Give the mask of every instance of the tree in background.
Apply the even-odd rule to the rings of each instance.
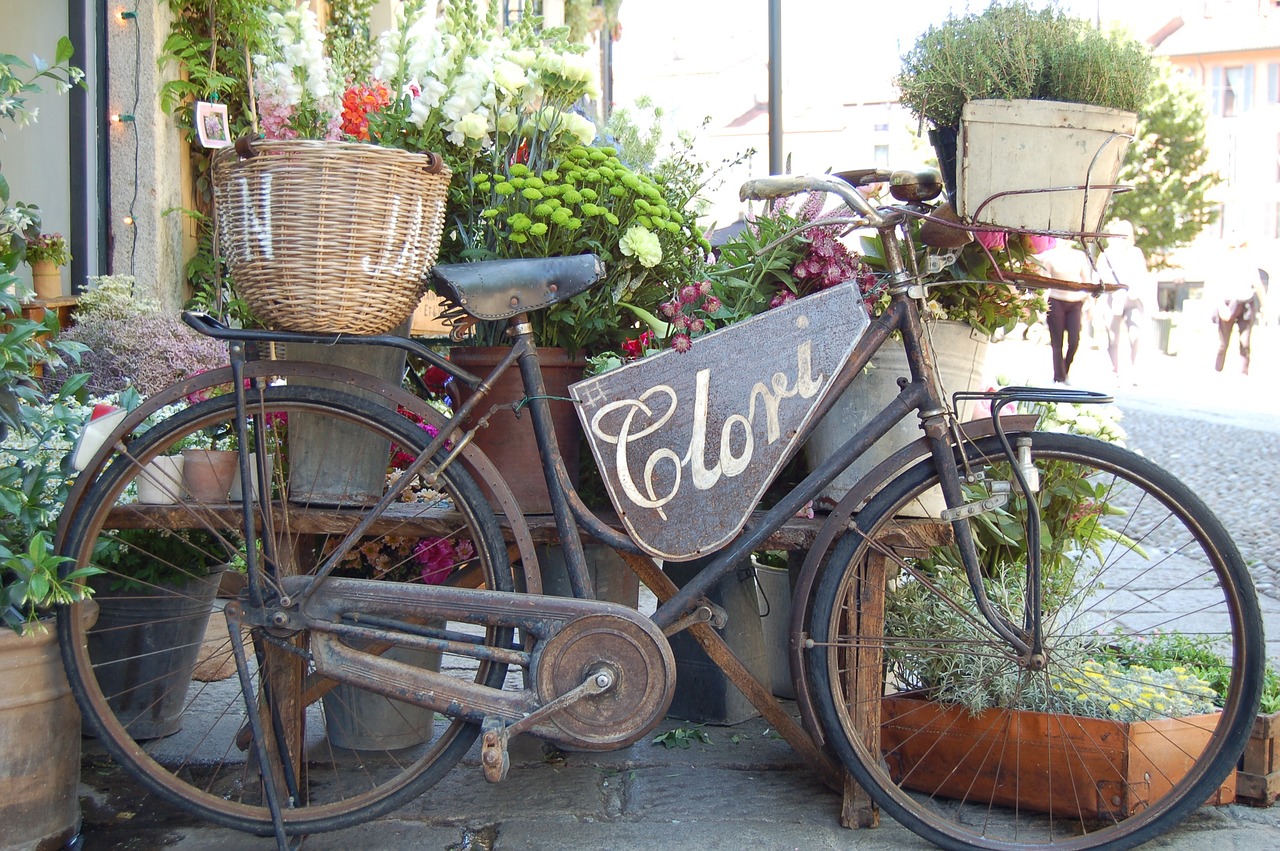
[[[1217,173],[1209,169],[1205,127],[1207,111],[1201,92],[1185,81],[1168,63],[1160,62],[1148,105],[1141,111],[1135,141],[1130,145],[1118,182],[1133,186],[1133,190],[1113,196],[1113,217],[1130,220],[1136,228],[1136,244],[1144,251],[1153,270],[1169,266],[1171,252],[1190,243],[1202,230],[1216,220],[1218,213],[1207,194],[1223,180]]]

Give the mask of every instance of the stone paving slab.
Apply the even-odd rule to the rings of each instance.
[[[539,741],[519,738],[513,747],[513,765],[507,782],[491,786],[483,778],[475,750],[437,786],[396,812],[368,824],[307,838],[307,851],[398,851],[409,848],[448,851],[543,851],[547,849],[697,849],[735,851],[742,849],[923,849],[932,847],[887,818],[877,829],[853,831],[838,826],[839,796],[819,782],[758,717],[731,728],[705,727],[712,744],[695,743],[688,749],[667,749],[646,739],[627,749],[606,754],[545,754]],[[143,793],[116,766],[92,758],[82,775],[86,850],[151,849],[271,851],[275,841],[205,825],[168,808]],[[1150,847],[1183,851],[1280,848],[1280,808],[1258,809],[1235,805],[1221,808],[1204,807]],[[658,733],[689,724],[670,720],[659,727]]]

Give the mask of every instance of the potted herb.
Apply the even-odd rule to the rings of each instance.
[[[1008,653],[987,651],[999,642],[976,607],[954,540],[923,548],[890,582],[885,594],[881,746],[900,773],[902,785],[945,798],[974,799],[1028,810],[1070,814],[1083,818],[1127,817],[1163,794],[1186,773],[1189,759],[1212,738],[1220,716],[1217,683],[1228,675],[1227,664],[1215,656],[1195,667],[1160,646],[1158,628],[1142,631],[1118,617],[1110,625],[1089,611],[1089,597],[1125,594],[1125,579],[1108,572],[1123,560],[1137,573],[1171,569],[1153,538],[1139,530],[1144,505],[1134,505],[1121,482],[1094,479],[1069,460],[1040,465],[1037,497],[1041,527],[1042,615],[1050,663],[1040,672],[1020,667]],[[983,569],[982,584],[992,605],[1017,621],[1026,604],[1026,547],[1022,526],[997,509],[971,528]],[[1070,432],[1118,443],[1123,435],[1108,408],[1037,404],[1042,430]],[[1055,735],[1018,753],[1021,772],[1016,783],[992,748],[1009,729],[1046,729]],[[1213,803],[1230,803],[1236,794],[1233,777],[1216,792]],[[1130,771],[1145,772],[1148,783],[1134,783]],[[1116,790],[1105,795],[1079,794],[1080,789]],[[971,498],[979,489],[964,485]],[[999,465],[987,474],[1002,476]]]
[[[903,105],[928,124],[954,204],[961,216],[977,216],[983,222],[1045,230],[1096,230],[1111,193],[1099,190],[1089,193],[1086,206],[1081,192],[1058,191],[1037,196],[1012,196],[985,203],[998,192],[1042,189],[1085,184],[1100,186],[1114,183],[1127,141],[1136,128],[1136,111],[1143,106],[1154,74],[1149,49],[1132,39],[1103,33],[1055,8],[1038,9],[1023,0],[994,3],[984,11],[951,18],[925,32],[905,56],[897,80]],[[965,134],[964,154],[957,163],[957,137]],[[1038,128],[1024,136],[1009,127]],[[1052,156],[1027,156],[1027,151],[1053,152]],[[1080,149],[1080,163],[1070,159],[1072,149]]]
[[[26,242],[26,262],[31,268],[35,293],[38,298],[45,299],[57,298],[62,295],[61,276],[59,269],[71,261],[68,244],[65,238],[59,233],[42,233]]]

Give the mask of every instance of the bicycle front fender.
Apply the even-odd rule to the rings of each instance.
[[[857,508],[895,477],[931,454],[928,439],[923,436],[893,453],[859,480],[832,510],[818,532],[806,556],[794,589],[788,631],[788,658],[798,706],[805,726],[820,746],[824,737],[811,701],[805,672],[801,657],[803,648],[793,639],[804,631],[819,570],[828,552],[845,531]],[[1039,417],[1035,413],[1002,416],[1003,431],[1009,434],[1034,430]],[[995,435],[994,422],[987,416],[960,425],[966,439],[974,440]]]

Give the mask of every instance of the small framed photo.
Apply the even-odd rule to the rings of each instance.
[[[204,148],[215,148],[224,147],[232,144],[230,133],[227,106],[224,104],[199,101],[195,103],[195,124],[199,141]]]

